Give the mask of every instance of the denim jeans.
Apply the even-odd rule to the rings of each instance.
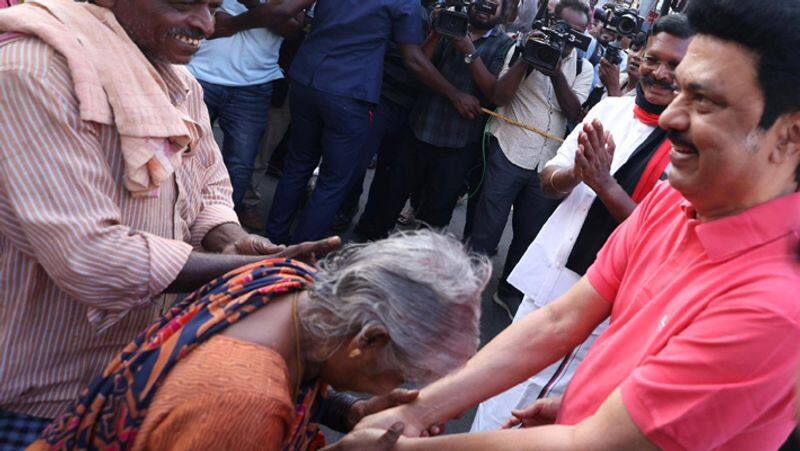
[[[211,123],[218,122],[223,134],[222,156],[233,186],[233,201],[236,208],[240,209],[245,193],[250,187],[255,160],[259,152],[261,140],[267,127],[268,113],[273,87],[273,82],[249,86],[226,86],[199,81],[204,90],[204,100],[208,108]]]
[[[513,231],[513,238],[508,251],[501,280],[501,291],[511,288],[505,280],[559,203],[559,201],[545,197],[540,187],[538,171],[529,170],[516,166],[506,158],[496,139],[491,138],[484,183],[476,208],[474,222],[469,240],[471,247],[476,251],[487,255],[497,248],[513,205],[512,227]]]
[[[291,130],[289,152],[284,161],[283,174],[275,192],[266,227],[266,235],[275,243],[293,243],[321,239],[327,235],[337,211],[347,196],[350,188],[357,179],[359,170],[364,160],[365,142],[371,128],[374,105],[367,102],[328,93],[293,82],[290,90]],[[309,180],[321,158],[322,162],[315,189],[301,214],[294,234],[290,240],[290,227]]]

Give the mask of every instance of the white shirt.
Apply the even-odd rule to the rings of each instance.
[[[534,69],[521,83],[509,104],[497,108],[497,112],[519,122],[533,126],[557,136],[565,136],[567,121],[558,102],[552,82],[549,77]],[[558,142],[501,120],[491,118],[490,123],[490,132],[497,140],[507,159],[515,165],[528,170],[538,170],[544,167],[544,163],[554,155],[559,146]],[[561,69],[573,91],[577,96],[580,103],[584,102],[590,93],[593,76],[593,69],[588,60],[583,60],[581,73],[576,76],[577,54],[574,49],[563,61]],[[505,64],[500,76],[504,76],[510,69],[510,63],[514,50],[513,46],[507,56]]]
[[[581,276],[565,267],[566,263],[596,195],[586,184],[580,183],[569,194],[550,217],[509,276],[507,281],[532,299],[539,308],[549,303],[579,280]],[[616,146],[611,165],[611,173],[616,172],[656,128],[644,124],[634,117],[635,97],[624,96],[607,98],[598,103],[587,115],[584,122],[589,122],[597,118],[602,122],[604,129],[611,132]],[[547,162],[545,166],[572,167],[574,163],[578,135],[582,128],[579,124],[568,137],[553,159]]]
[[[204,41],[188,66],[191,73],[198,79],[207,82],[227,86],[248,86],[266,83],[283,77],[283,73],[278,65],[279,52],[283,38],[264,28],[255,28],[237,33],[229,37]],[[238,15],[248,11],[246,7],[237,0],[224,0],[221,10],[232,15]]]

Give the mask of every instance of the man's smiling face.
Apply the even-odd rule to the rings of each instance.
[[[187,64],[198,49],[201,42],[214,32],[214,13],[222,5],[222,0],[97,0],[96,4],[110,8],[130,37],[151,61],[161,61],[177,64]]]

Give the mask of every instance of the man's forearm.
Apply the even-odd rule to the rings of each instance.
[[[200,252],[192,252],[187,261],[175,280],[169,285],[165,291],[167,293],[187,293],[195,290],[212,280],[242,266],[260,261],[266,258],[265,256],[248,256],[204,253]]]
[[[314,0],[271,0],[268,2],[254,7],[247,12],[233,17],[230,22],[230,27],[237,32],[255,28],[267,28],[276,30],[283,24],[293,18],[303,10],[312,4]]]
[[[610,313],[610,304],[601,297],[584,277],[556,302],[530,314],[521,321],[510,326],[488,344],[462,368],[423,389],[415,402],[407,406],[413,417],[418,418],[423,425],[437,424],[455,417],[476,404],[513,386],[535,374],[554,362],[586,339],[592,331]]]
[[[528,66],[525,62],[518,60],[504,75],[500,76],[495,85],[493,93],[491,97],[495,104],[501,106],[509,103],[516,93],[525,77]]]
[[[441,36],[437,33],[433,32],[428,35],[423,43],[420,47],[422,52],[429,61],[433,58],[435,51],[436,47],[441,40]]]
[[[581,109],[581,104],[577,96],[572,90],[563,73],[559,70],[555,75],[551,77],[551,81],[553,84],[557,100],[566,118],[570,121],[574,121],[578,119]]]
[[[411,72],[424,84],[435,91],[449,98],[451,98],[460,92],[451,83],[447,81],[430,61],[424,55],[418,45],[405,44],[399,46],[403,55],[404,61]]]
[[[472,76],[478,87],[487,98],[492,99],[495,85],[497,81],[497,77],[490,72],[483,62],[482,58],[477,58],[469,67]]]
[[[201,243],[204,249],[210,252],[215,253],[222,252],[225,247],[247,235],[247,233],[239,224],[233,223],[224,223],[212,229],[206,234]]]
[[[560,450],[569,451],[577,449],[574,442],[574,428],[568,426],[552,425],[526,429],[502,430],[478,433],[449,435],[430,438],[401,438],[394,449],[398,451],[482,451],[490,449],[494,451],[517,451],[522,450],[529,451],[542,450],[555,451]]]
[[[634,210],[637,205],[624,189],[615,181],[607,186],[596,190],[597,195],[614,218],[620,223],[627,219]]]
[[[438,437],[421,439],[413,438],[401,438],[394,449],[401,451],[412,451],[429,450],[433,451],[470,450],[480,451],[489,449],[498,451],[511,450],[535,451],[540,450],[556,451],[560,450],[633,451],[646,451],[658,449],[641,431],[632,418],[622,398],[621,390],[617,387],[593,415],[576,425],[553,425],[470,434],[447,435]]]

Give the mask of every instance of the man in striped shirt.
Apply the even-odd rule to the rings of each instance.
[[[86,383],[145,326],[157,318],[167,301],[165,293],[182,293],[230,270],[272,254],[294,256],[303,253],[324,252],[338,245],[338,238],[286,248],[243,231],[232,208],[230,181],[211,129],[200,86],[180,65],[188,62],[202,39],[213,34],[213,14],[221,1],[172,2],[165,0],[95,1],[98,6],[108,7],[163,80],[169,102],[200,129],[201,137],[154,197],[132,196],[123,182],[126,168],[117,127],[82,120],[72,74],[72,63],[42,40],[31,35],[0,35],[0,303],[0,444],[2,449],[24,447],[48,421],[66,409]]]

